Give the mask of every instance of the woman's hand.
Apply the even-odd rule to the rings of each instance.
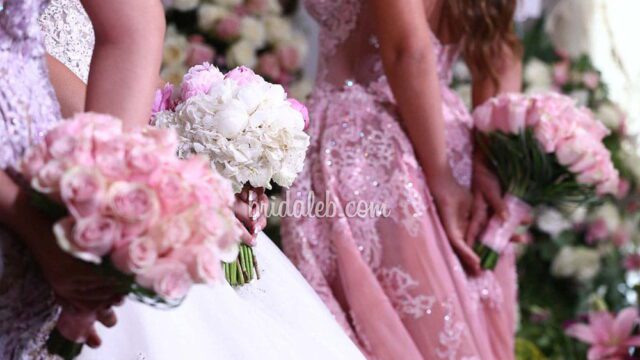
[[[263,188],[254,188],[250,186],[245,186],[240,194],[235,195],[237,200],[235,206],[234,211],[237,218],[244,226],[245,230],[242,237],[243,242],[254,247],[257,234],[265,228],[267,224],[267,213],[269,202],[268,198],[265,193]]]
[[[480,273],[480,259],[469,244],[465,242],[465,236],[469,223],[469,218],[472,207],[472,197],[469,190],[460,185],[452,176],[446,181],[431,182],[430,185],[442,223],[446,232],[453,249],[467,271],[474,275]]]
[[[466,241],[469,246],[473,246],[477,238],[486,227],[490,218],[493,214],[497,214],[504,220],[508,219],[509,214],[506,206],[503,200],[503,196],[501,186],[499,180],[487,165],[483,157],[478,155],[474,157],[472,190],[473,198],[473,204],[470,223],[466,235]]]
[[[95,322],[97,321],[109,328],[115,326],[117,322],[117,318],[113,309],[109,307],[94,311],[85,311],[79,310],[64,300],[60,299],[62,307],[62,311],[56,325],[57,330],[67,339],[77,343],[86,343],[89,347],[96,348],[101,345],[101,340],[95,328]]]

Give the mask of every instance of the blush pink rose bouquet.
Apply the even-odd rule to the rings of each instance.
[[[248,68],[240,67],[224,74],[212,65],[205,63],[193,67],[188,71],[179,87],[172,90],[166,87],[158,91],[152,122],[157,127],[175,129],[179,136],[179,156],[183,157],[194,153],[206,156],[221,175],[230,180],[236,193],[241,192],[243,188],[271,188],[272,182],[288,188],[302,170],[310,140],[304,130],[309,126],[309,112],[303,104],[289,97],[282,86],[269,83]],[[242,245],[238,262],[225,269],[231,285],[242,285],[255,277],[251,264],[255,265],[252,248]]]
[[[603,139],[610,133],[602,123],[598,122],[588,109],[577,106],[571,98],[556,94],[530,96],[509,94],[493,98],[475,110],[473,116],[478,135],[478,143],[507,193],[504,199],[510,215],[505,221],[496,216],[492,218],[476,246],[476,252],[480,255],[483,268],[492,269],[496,266],[500,254],[523,221],[530,216],[533,207],[541,205],[556,207],[568,204],[589,202],[608,194],[615,195],[619,182],[619,175],[612,162],[611,155],[603,143]]]
[[[74,257],[96,265],[107,275],[120,280],[123,291],[140,301],[151,305],[169,307],[178,306],[193,284],[210,284],[223,279],[221,261],[231,261],[238,256],[240,233],[232,209],[235,199],[230,182],[211,169],[204,158],[195,155],[181,161],[176,155],[178,141],[173,131],[148,127],[137,131],[123,131],[121,120],[103,115],[87,113],[61,123],[46,134],[43,142],[29,149],[21,164],[21,172],[31,185],[33,205],[56,220],[53,231],[59,246]],[[70,349],[60,343],[61,338],[51,337],[50,349]]]

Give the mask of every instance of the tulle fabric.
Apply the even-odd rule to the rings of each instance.
[[[308,9],[321,25],[321,53],[318,83],[310,102],[312,142],[303,174],[288,194],[289,201],[299,200],[305,202],[309,194],[332,203],[344,211],[331,218],[291,217],[283,221],[283,240],[285,251],[320,295],[345,329],[358,343],[370,359],[512,359],[515,328],[516,280],[513,248],[508,247],[494,272],[487,272],[476,278],[468,278],[454,253],[443,229],[422,171],[396,111],[394,100],[383,72],[367,2],[356,0],[335,1],[307,0]],[[455,176],[462,185],[469,186],[471,179],[471,116],[461,100],[448,86],[451,76],[451,66],[457,55],[456,47],[443,45],[432,35],[441,85],[449,161]],[[350,204],[359,201],[386,206],[390,211],[390,217],[369,216],[352,218],[347,212]]]
[[[115,309],[120,323],[112,329],[99,328],[99,333],[103,340],[103,346],[98,349],[85,348],[78,359],[83,360],[128,359],[137,360],[169,360],[182,359],[199,360],[220,359],[231,360],[334,359],[353,360],[364,359],[358,349],[344,333],[319,298],[295,268],[268,238],[261,233],[255,250],[261,267],[261,279],[236,291],[226,284],[214,286],[195,286],[179,308],[168,310],[161,310],[128,300],[122,307]]]

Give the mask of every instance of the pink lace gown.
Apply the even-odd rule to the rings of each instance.
[[[372,359],[513,359],[515,329],[516,277],[513,250],[509,249],[494,272],[487,272],[475,279],[466,275],[445,234],[421,169],[394,105],[394,100],[383,71],[366,2],[361,0],[306,0],[307,8],[321,26],[319,79],[310,102],[312,143],[304,171],[288,195],[290,201],[299,200],[306,203],[310,192],[318,199],[327,199],[345,211],[359,201],[385,205],[391,216],[350,217],[339,209],[339,216],[330,218],[308,217],[290,217],[283,221],[283,243],[285,251],[320,295],[346,330]],[[471,117],[460,98],[449,88],[451,66],[457,55],[456,47],[443,45],[433,36],[441,88],[449,158],[455,177],[464,186],[470,186],[472,145],[470,131]]]

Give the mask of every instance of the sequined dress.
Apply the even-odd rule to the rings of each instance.
[[[37,21],[39,15],[47,6],[48,0],[5,0],[0,2],[4,5],[0,13],[0,168],[4,170],[14,167],[22,154],[30,144],[40,141],[44,133],[60,119],[59,108],[49,81],[44,58],[45,51]],[[41,351],[47,336],[53,326],[57,312],[50,289],[42,278],[36,265],[20,240],[7,229],[0,226],[0,359],[33,359],[45,357]]]
[[[303,172],[287,195],[288,201],[309,204],[309,195],[337,205],[338,216],[326,217],[307,216],[286,218],[283,222],[283,243],[285,251],[322,298],[345,329],[372,359],[513,359],[515,330],[516,278],[513,250],[509,249],[503,256],[497,270],[473,279],[466,275],[447,238],[422,171],[395,107],[395,102],[383,70],[370,12],[364,0],[305,0],[307,9],[320,25],[320,54],[318,79],[310,103],[312,143]],[[471,116],[458,95],[450,89],[451,67],[458,54],[456,46],[444,45],[431,33],[439,77],[449,162],[455,177],[461,185],[470,186],[472,165]],[[353,216],[359,202],[388,209],[389,217],[382,216],[370,206],[364,216]]]

